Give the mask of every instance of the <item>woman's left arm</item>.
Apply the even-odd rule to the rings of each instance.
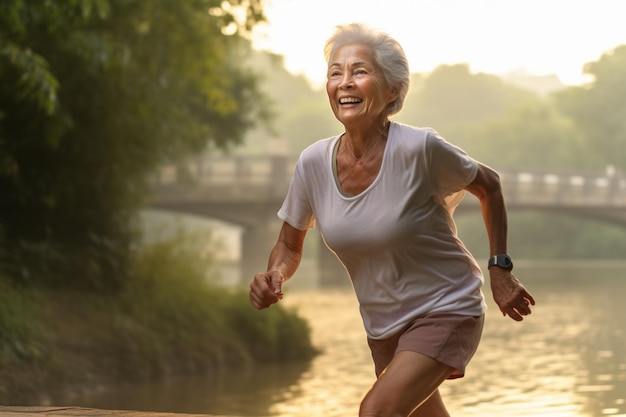
[[[507,254],[507,215],[499,176],[497,172],[479,162],[477,177],[465,188],[479,199],[490,246],[490,256],[501,254]],[[525,315],[531,314],[530,305],[535,305],[535,300],[510,270],[504,269],[497,266],[491,266],[489,271],[492,294],[496,303],[504,315],[509,315],[513,320],[521,321]]]

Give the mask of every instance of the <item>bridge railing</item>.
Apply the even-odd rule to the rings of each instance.
[[[610,171],[604,172],[562,172],[515,170],[499,170],[507,199],[519,202],[523,200],[536,205],[587,205],[591,206],[613,204],[626,206],[626,177]]]
[[[296,162],[295,158],[284,155],[254,155],[252,156],[202,156],[178,165],[164,167],[154,179],[153,184],[162,190],[166,189],[187,190],[191,189],[208,192],[207,199],[224,199],[245,197],[251,199],[274,198],[283,197],[289,184]],[[504,168],[499,170],[507,200],[518,204],[539,205],[614,205],[626,207],[626,177],[622,174],[609,170],[605,172],[560,172]]]
[[[194,158],[181,164],[165,166],[160,171],[152,180],[153,186],[163,192],[173,193],[187,191],[193,189],[199,192],[207,191],[206,197],[221,200],[236,198],[242,198],[252,200],[270,199],[283,196],[287,189],[293,173],[296,160],[285,155],[259,156],[252,156],[215,156]]]

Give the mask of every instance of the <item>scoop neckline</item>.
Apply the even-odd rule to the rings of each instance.
[[[389,129],[380,167],[378,172],[371,184],[358,194],[349,194],[345,192],[339,183],[338,176],[338,172],[336,159],[341,138],[346,132],[336,136],[330,155],[330,165],[335,189],[342,198],[346,200],[354,200],[362,197],[369,193],[370,190],[375,187],[377,183],[381,180],[386,164],[389,146],[389,144],[392,138],[392,134],[395,129],[395,122],[390,121]]]

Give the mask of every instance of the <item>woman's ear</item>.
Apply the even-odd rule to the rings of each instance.
[[[392,103],[393,102],[398,98],[399,94],[399,86],[397,85],[392,85],[390,91],[388,99],[388,103]]]

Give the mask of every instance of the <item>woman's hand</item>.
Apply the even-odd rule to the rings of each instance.
[[[531,310],[530,305],[535,305],[535,301],[531,294],[526,289],[515,276],[512,272],[497,267],[493,267],[489,269],[491,288],[494,299],[504,316],[508,315],[514,320],[519,321],[523,320],[523,316],[531,314]]]
[[[252,305],[257,309],[263,309],[271,306],[281,300],[283,296],[282,289],[282,283],[284,282],[284,278],[281,272],[277,271],[267,271],[269,272],[259,273],[255,275],[253,280],[250,285],[250,300]]]

